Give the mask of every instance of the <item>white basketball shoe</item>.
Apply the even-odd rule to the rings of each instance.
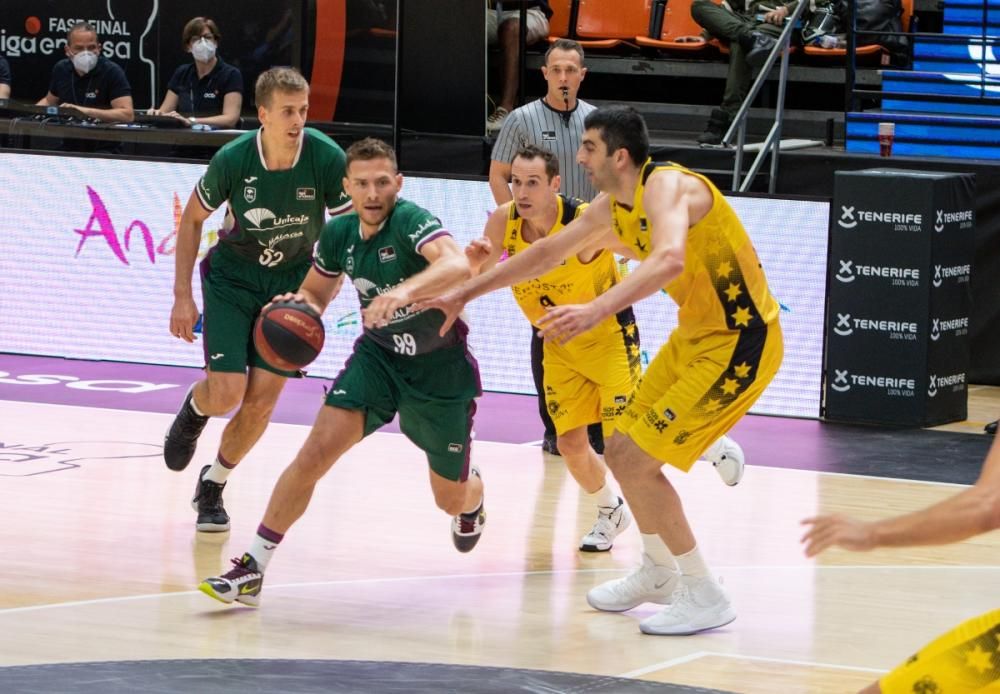
[[[647,602],[662,604],[670,603],[672,595],[679,585],[680,575],[675,568],[655,565],[647,554],[643,552],[641,565],[631,573],[625,577],[608,581],[591,589],[587,594],[587,601],[593,608],[604,611],[617,612],[625,611]]]
[[[726,436],[722,436],[705,451],[701,458],[712,463],[724,483],[731,487],[738,484],[743,476],[745,468],[745,457],[742,449],[736,441]]]
[[[678,582],[678,586],[669,605],[656,614],[640,622],[640,629],[643,633],[655,635],[688,635],[723,626],[735,620],[736,614],[722,586],[713,577],[704,577],[682,576]]]

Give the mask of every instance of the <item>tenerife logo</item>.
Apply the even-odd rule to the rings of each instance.
[[[965,372],[946,376],[938,376],[934,374],[929,375],[928,392],[928,396],[932,398],[938,394],[939,389],[950,388],[954,391],[962,390],[966,382],[966,375]]]
[[[974,222],[974,210],[964,210],[957,212],[945,212],[942,210],[936,210],[936,219],[934,227],[936,233],[941,233],[944,229],[946,224],[953,223],[958,223],[961,228],[971,228]]]
[[[941,287],[945,279],[955,278],[958,283],[968,282],[971,274],[971,266],[967,264],[966,265],[950,266],[945,267],[938,265],[934,265],[934,275],[932,283],[935,288]]]
[[[936,341],[941,337],[941,333],[954,332],[956,336],[968,334],[969,322],[968,316],[955,319],[947,320],[941,320],[937,318],[932,318],[932,326],[930,334],[931,341]]]
[[[860,222],[893,224],[896,231],[919,231],[922,225],[922,215],[918,213],[905,213],[874,210],[859,210],[854,206],[841,205],[842,212],[837,224],[846,229],[852,229]]]
[[[885,266],[879,266],[856,264],[851,260],[839,260],[840,268],[835,276],[838,281],[845,283],[851,283],[858,277],[884,278],[891,280],[892,286],[919,286],[920,269],[916,268],[905,268]]]
[[[833,329],[836,334],[842,336],[850,336],[856,331],[880,332],[889,333],[890,339],[896,339],[915,340],[918,330],[917,323],[913,322],[859,318],[855,318],[850,314],[837,313],[837,322]]]
[[[857,221],[854,216],[855,206],[850,206],[842,205],[842,213],[838,223],[841,227],[849,229],[857,226]]]
[[[834,369],[834,378],[830,386],[833,390],[842,393],[848,392],[852,387],[873,388],[885,389],[888,395],[913,396],[916,386],[916,380],[912,378],[901,378],[886,376],[878,376],[858,374],[852,374],[847,370]]]

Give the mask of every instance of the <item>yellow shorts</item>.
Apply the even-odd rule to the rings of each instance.
[[[632,323],[633,337],[615,333],[597,342],[560,345],[547,342],[544,346],[543,358],[545,397],[549,413],[558,435],[600,421],[605,435],[610,436],[614,429],[615,420],[625,409],[640,379],[641,359],[637,334]]]
[[[1000,668],[997,664],[996,656],[1000,634],[1000,610],[994,610],[969,620],[934,640],[920,651],[880,680],[879,684],[882,694],[911,694],[915,692],[1000,692]]]
[[[693,340],[673,334],[649,365],[631,403],[617,421],[616,428],[627,435],[649,455],[686,472],[710,445],[729,430],[747,412],[776,374],[782,360],[783,344],[780,324],[776,321],[766,328],[735,333],[720,333]]]

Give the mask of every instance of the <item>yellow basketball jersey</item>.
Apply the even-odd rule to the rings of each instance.
[[[675,170],[697,177],[710,188],[714,201],[709,212],[688,231],[682,274],[664,288],[679,306],[677,331],[688,337],[709,332],[758,329],[778,319],[779,304],[770,293],[765,275],[755,250],[741,222],[720,191],[705,177],[673,163],[659,163],[649,160],[644,164],[631,208],[625,207],[612,197],[611,204],[614,230],[623,243],[635,249],[640,260],[648,256],[651,230],[643,205],[644,186],[650,175],[657,171]]]
[[[588,263],[582,263],[576,255],[564,260],[561,265],[537,278],[516,284],[512,286],[514,297],[524,314],[533,325],[538,325],[538,321],[546,312],[546,308],[561,305],[588,303],[620,281],[618,266],[613,254],[605,250]],[[523,220],[517,212],[515,205],[511,204],[505,231],[504,247],[507,255],[512,257],[531,246],[521,234]],[[580,214],[588,203],[558,195],[558,213],[556,222],[548,232],[548,236],[555,235]],[[613,331],[620,332],[621,327],[616,317],[611,316],[596,327],[594,337]]]

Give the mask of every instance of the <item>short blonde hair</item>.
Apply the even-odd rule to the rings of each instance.
[[[268,106],[275,91],[292,92],[309,92],[309,84],[299,71],[290,67],[275,67],[263,72],[258,78],[255,85],[255,101],[258,106]]]

